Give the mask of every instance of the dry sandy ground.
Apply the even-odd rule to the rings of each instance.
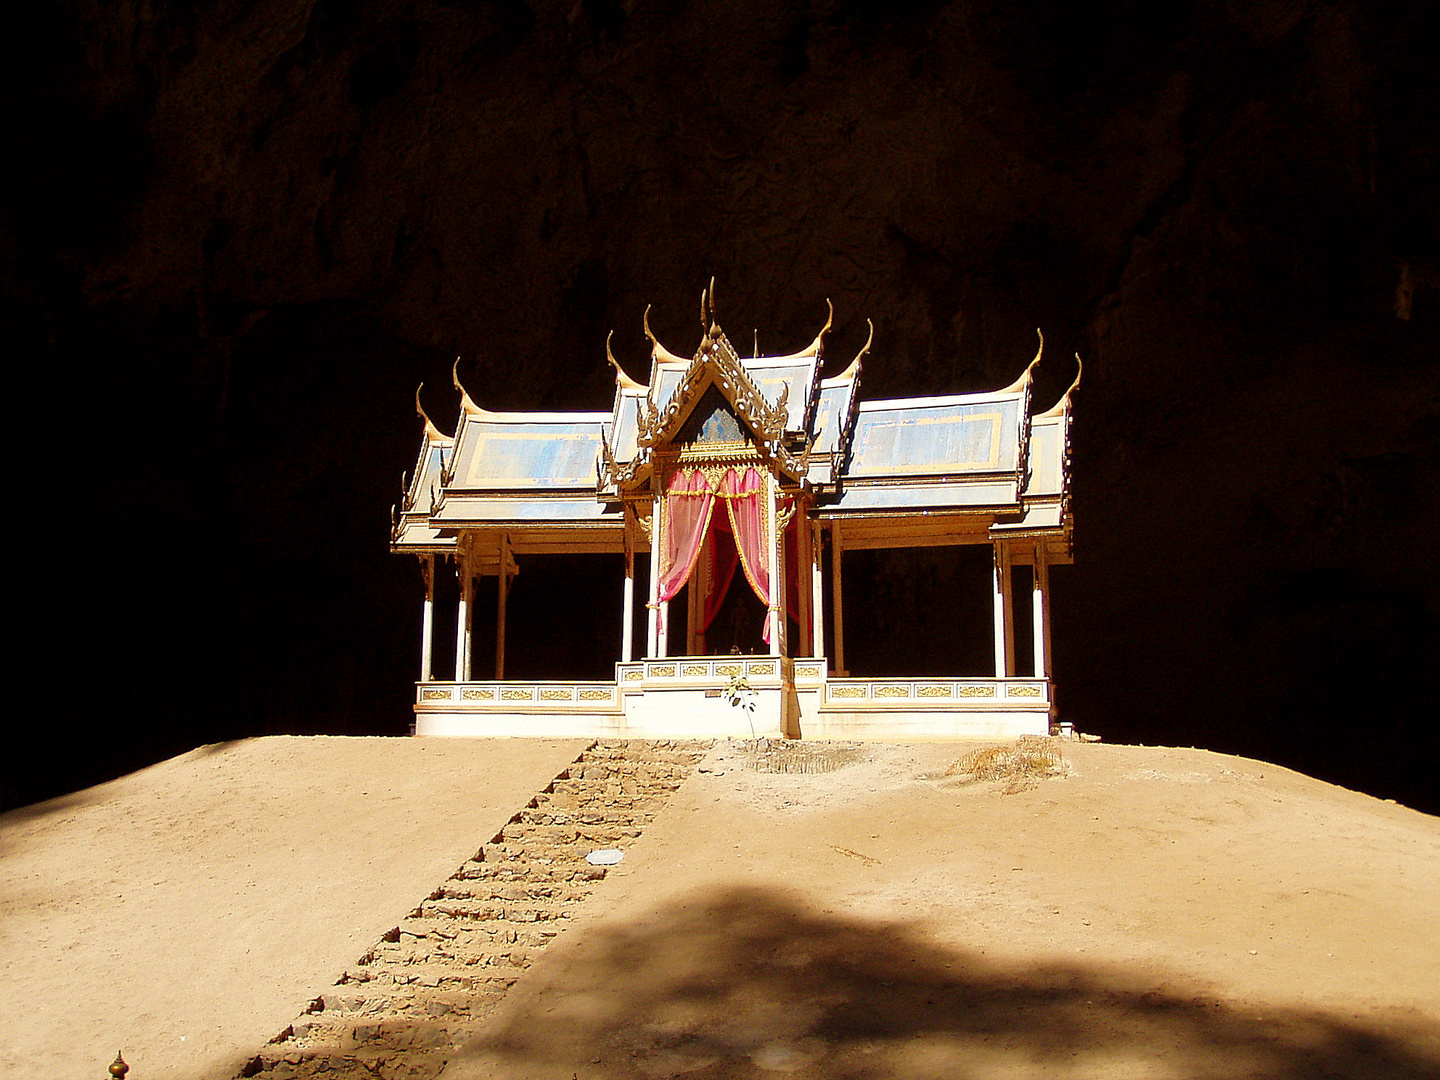
[[[0,816],[0,1076],[22,1080],[101,1080],[118,1047],[124,1047],[133,1080],[231,1075],[302,1008],[581,751],[582,741],[486,741],[280,737],[209,746],[100,786]]]
[[[746,770],[742,747],[718,746],[443,1077],[647,1077],[1196,1077],[1440,1078],[1440,820],[1260,763],[1200,751],[1066,744],[1069,774],[1015,793],[942,775],[963,747],[864,746],[850,766],[824,774],[776,775]],[[85,793],[0,817],[0,1076],[98,1079],[118,1044],[135,1067],[130,1080],[218,1075],[213,1068],[248,1056],[566,764],[580,745],[399,740],[266,739],[191,754]]]
[[[488,1030],[444,1075],[451,1077],[745,1076],[862,1077],[1440,1077],[1440,820],[1277,768],[1196,750],[1067,745],[1070,775],[1015,794],[942,777],[956,747],[868,747],[864,763],[826,775],[774,776],[746,772],[733,748],[682,789],[577,927],[530,971]]]

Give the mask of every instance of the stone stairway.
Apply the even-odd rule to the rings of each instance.
[[[510,821],[506,826],[379,941],[243,1068],[239,1075],[270,1080],[323,1077],[327,1080],[429,1080],[441,1072],[454,1048],[467,1041],[543,948],[564,930],[576,909],[606,876],[606,867],[588,864],[585,856],[599,849],[626,849],[641,833],[708,750],[710,743],[630,740],[595,742]]]

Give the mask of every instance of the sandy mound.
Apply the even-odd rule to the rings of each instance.
[[[1064,744],[1064,766],[1026,786],[953,773],[963,746],[845,746],[818,765],[788,762],[734,743],[715,749],[447,1071],[448,1077],[874,1076],[1423,1077],[1440,1071],[1440,820],[1259,763],[1197,751]],[[99,788],[0,817],[0,1016],[0,1071],[17,1076],[97,1078],[121,1045],[137,1079],[220,1076],[248,1056],[578,753],[580,743],[263,739],[187,755]]]
[[[100,786],[0,816],[0,1063],[0,1075],[48,1080],[100,1080],[119,1047],[133,1067],[128,1080],[229,1076],[387,929],[579,752],[583,742],[488,741],[280,737],[209,746]]]

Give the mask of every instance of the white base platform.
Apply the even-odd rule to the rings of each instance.
[[[734,738],[779,737],[876,741],[1003,739],[1048,734],[1052,717],[1049,680],[973,678],[862,679],[828,677],[824,658],[795,659],[751,656],[701,656],[617,664],[615,682],[429,682],[417,684],[416,735],[446,737],[629,738]]]

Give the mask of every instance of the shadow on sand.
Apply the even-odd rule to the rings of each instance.
[[[1177,984],[1143,985],[1122,970],[1082,964],[1020,968],[992,962],[979,952],[941,948],[900,924],[862,922],[813,912],[770,890],[743,889],[672,906],[642,924],[557,944],[562,951],[520,983],[486,1034],[456,1055],[444,1076],[711,1078],[774,1075],[821,1078],[938,1077],[1115,1077],[1418,1080],[1440,1077],[1440,1023],[1418,1017],[1388,1025],[1314,1011],[1224,1002]]]
[[[10,852],[18,838],[40,823],[100,802],[102,798],[92,787],[8,810],[0,814],[0,856]]]
[[[104,789],[104,785],[122,777],[115,777],[75,791],[0,811],[0,853],[9,847],[12,834],[34,823],[59,815],[103,802],[114,797],[111,791]],[[202,745],[192,751],[198,758],[226,753],[247,740],[237,739]],[[167,763],[163,760],[136,770],[137,772]]]

